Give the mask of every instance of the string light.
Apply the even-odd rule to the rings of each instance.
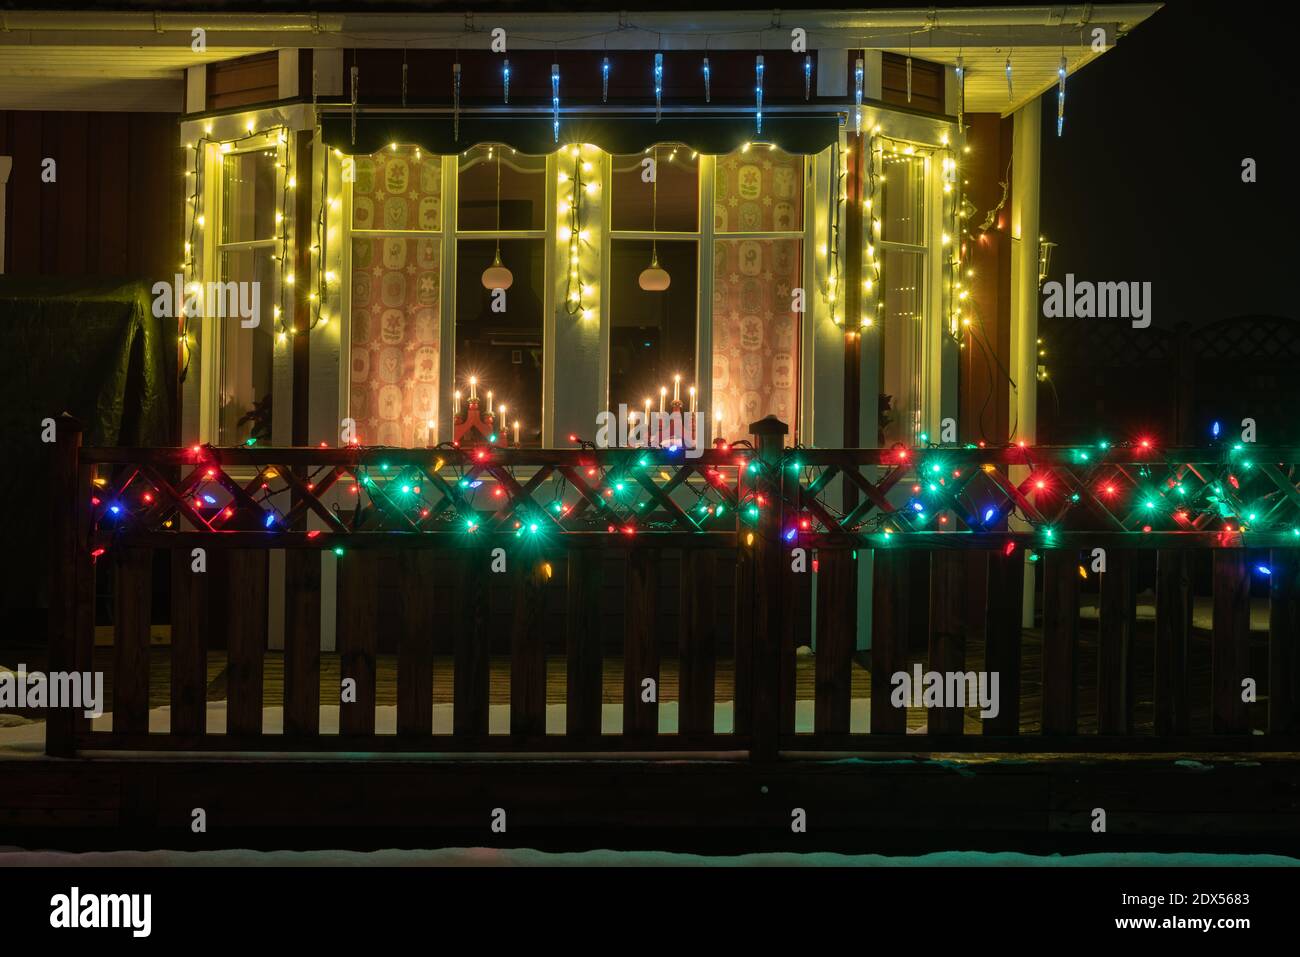
[[[1067,73],[1067,58],[1062,54],[1058,68],[1058,75],[1057,132],[1058,138],[1062,136],[1063,130],[1066,77]]]
[[[706,104],[711,102],[711,74],[709,57],[705,56],[703,59],[703,74]]]
[[[509,60],[505,59],[503,66],[503,103],[509,105],[510,79],[511,74]]]
[[[864,88],[864,59],[859,57],[855,64],[855,133],[861,133],[862,111]]]
[[[554,142],[558,143],[560,99],[559,94],[559,89],[560,75],[558,63],[553,63],[551,69],[552,108],[553,138]]]
[[[568,183],[570,187],[570,198],[562,207],[561,211],[567,214],[568,223],[560,228],[560,238],[568,243],[569,260],[567,264],[564,307],[569,315],[589,319],[595,314],[586,301],[594,292],[594,288],[581,280],[581,248],[588,236],[583,220],[583,196],[595,195],[599,183],[594,179],[589,179],[583,176],[593,170],[593,164],[583,158],[580,146],[574,146],[571,151],[573,162],[573,174],[561,172],[558,179],[561,185]]]
[[[459,142],[460,104],[461,98],[461,65],[458,60],[453,65],[453,137],[454,141]]]
[[[660,122],[662,115],[662,90],[663,68],[663,54],[656,52],[654,59],[653,79],[654,81],[654,91],[656,107],[656,123]]]
[[[959,136],[964,137],[964,122],[963,118],[964,108],[964,93],[965,73],[963,56],[959,55],[956,60],[955,75],[957,86],[957,121]]]
[[[763,107],[764,63],[763,55],[756,55],[755,117],[756,121],[756,135],[761,135],[762,131]]]

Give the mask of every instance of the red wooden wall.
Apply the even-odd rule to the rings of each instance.
[[[15,275],[116,276],[154,280],[172,277],[182,257],[183,151],[179,146],[176,115],[151,113],[0,111],[0,154],[13,156],[13,167],[7,187],[5,273]],[[56,159],[56,182],[42,183],[42,160]]]

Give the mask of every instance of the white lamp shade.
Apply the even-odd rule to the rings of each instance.
[[[670,276],[668,272],[659,266],[656,259],[649,267],[642,271],[638,280],[640,288],[645,291],[658,292],[666,290],[670,284]]]
[[[499,251],[492,264],[482,273],[482,283],[484,287],[490,290],[511,288],[513,280],[513,273],[500,262]]]

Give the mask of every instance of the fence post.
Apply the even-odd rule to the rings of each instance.
[[[78,619],[90,612],[80,599],[79,579],[93,581],[94,571],[82,536],[83,514],[88,515],[90,490],[82,488],[80,461],[83,427],[80,422],[65,413],[58,418],[50,490],[51,512],[50,587],[48,620],[49,672],[80,672],[81,638],[85,624]],[[71,756],[79,712],[71,708],[49,709],[46,727],[46,753],[52,756]]]
[[[793,667],[793,661],[783,661],[780,651],[787,616],[791,613],[788,603],[782,600],[783,556],[781,546],[783,507],[783,477],[781,463],[788,426],[772,414],[748,427],[754,438],[758,468],[751,476],[754,497],[763,501],[758,507],[752,543],[748,543],[748,532],[741,526],[741,548],[751,548],[753,565],[750,628],[750,659],[752,663],[752,759],[769,762],[776,759],[780,729],[780,699],[783,669]]]

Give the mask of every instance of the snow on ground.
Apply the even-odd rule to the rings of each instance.
[[[242,849],[188,852],[168,850],[72,853],[0,847],[0,868],[17,866],[98,867],[178,866],[287,867],[294,866],[505,867],[554,866],[578,867],[601,866],[671,867],[692,866],[771,867],[810,866],[877,867],[949,866],[968,867],[1191,867],[1300,866],[1300,859],[1273,855],[1110,853],[1041,856],[1007,852],[941,852],[914,856],[854,855],[820,852],[802,854],[785,852],[755,853],[732,856],[709,856],[666,852],[600,850],[554,853],[528,849],[458,848],[419,850],[390,849],[368,852],[334,850],[266,852]]]

